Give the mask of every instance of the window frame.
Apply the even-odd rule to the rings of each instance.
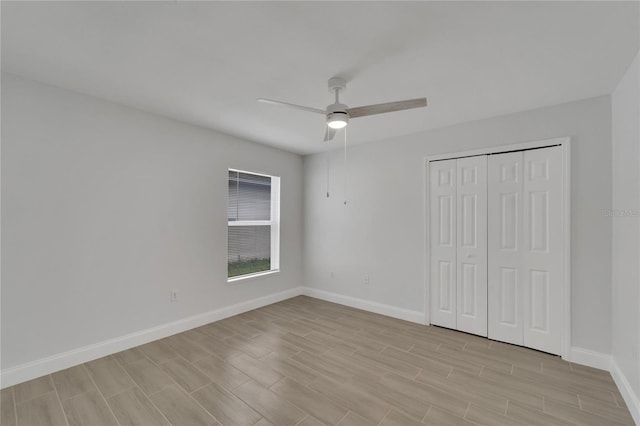
[[[229,227],[244,226],[270,226],[270,269],[247,274],[230,277],[228,275],[228,267],[229,263],[227,260],[227,283],[231,283],[280,272],[280,177],[263,173],[237,169],[233,168],[228,168],[227,173],[227,179],[230,172],[236,172],[271,178],[270,209],[270,220],[227,220],[227,253],[228,255],[229,233]],[[229,205],[229,191],[227,188],[227,208]]]

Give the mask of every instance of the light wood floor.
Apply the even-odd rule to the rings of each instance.
[[[531,425],[578,424],[602,426],[634,423],[609,373],[566,362],[554,356],[436,327],[426,327],[306,297],[297,297],[2,390],[1,425],[182,425],[344,425]]]

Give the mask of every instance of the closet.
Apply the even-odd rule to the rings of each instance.
[[[431,324],[438,325],[556,354],[562,353],[563,333],[563,290],[564,276],[563,217],[564,195],[562,150],[561,145],[539,148],[431,161],[429,165],[429,279]]]

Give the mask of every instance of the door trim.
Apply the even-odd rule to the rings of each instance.
[[[425,324],[431,324],[430,306],[430,258],[429,254],[430,240],[430,228],[428,211],[430,211],[430,167],[429,162],[464,157],[496,154],[508,152],[533,149],[559,145],[562,151],[563,177],[563,203],[562,224],[564,249],[563,262],[563,268],[564,274],[562,295],[563,317],[563,328],[562,359],[570,360],[571,338],[571,219],[571,179],[570,159],[571,149],[571,137],[566,137],[556,138],[483,148],[432,155],[424,158],[424,189],[423,193],[424,241],[423,249],[424,267],[424,290]]]

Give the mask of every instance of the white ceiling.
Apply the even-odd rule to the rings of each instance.
[[[424,96],[428,97],[428,108],[354,119],[349,126],[349,144],[389,138],[427,129],[610,93],[639,49],[639,2],[40,2],[2,2],[2,68],[6,71],[303,154],[323,151],[324,120],[323,116],[256,103],[255,98],[264,97],[321,108],[332,102],[325,83],[333,75],[345,76],[349,83],[342,100],[351,107]]]

